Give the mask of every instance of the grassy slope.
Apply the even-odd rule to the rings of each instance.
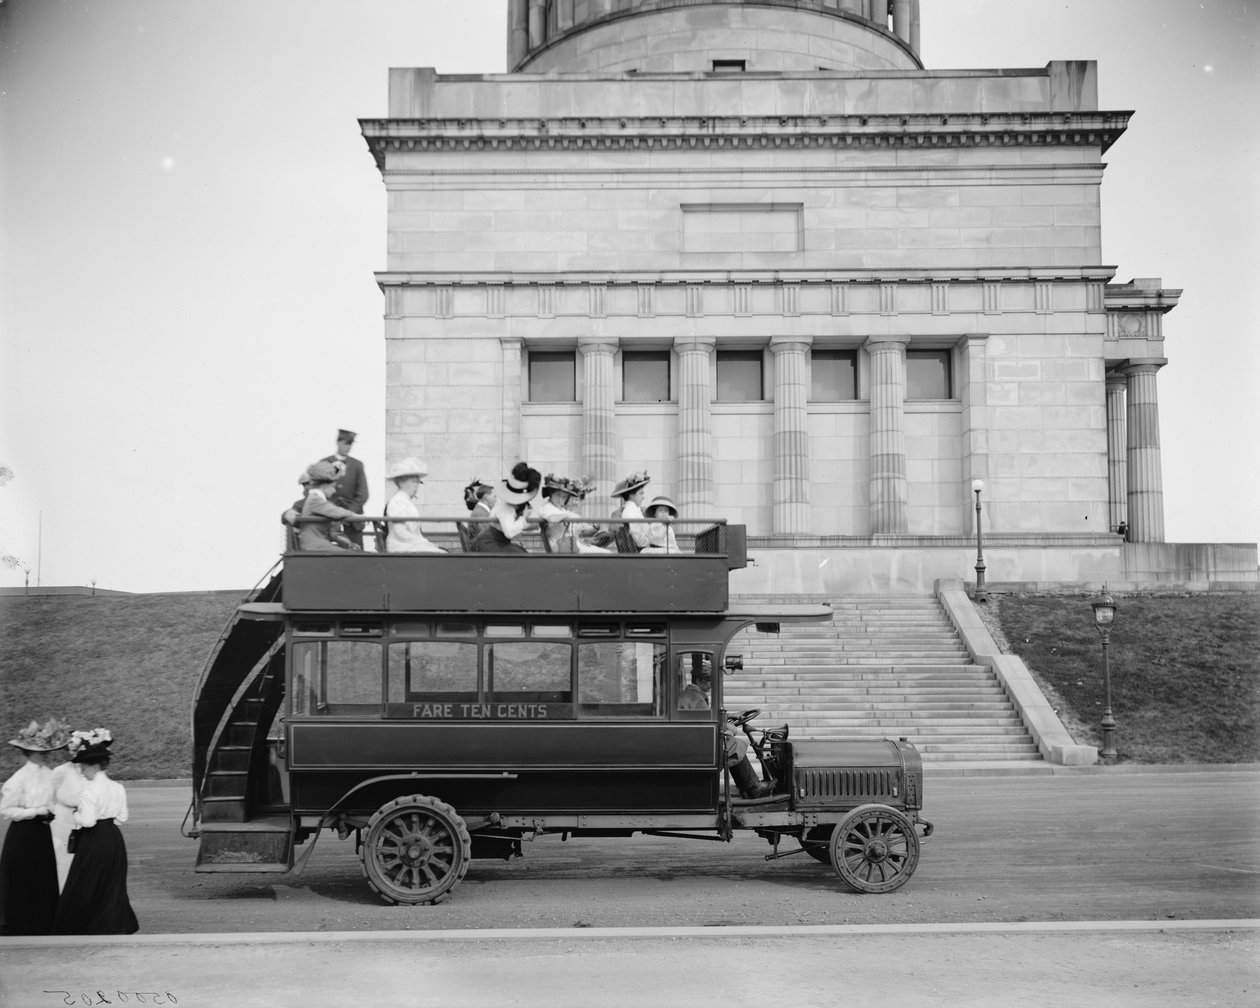
[[[1260,593],[1243,594],[1115,596],[1118,608],[1109,646],[1113,713],[1117,722],[1116,743],[1122,761],[1149,763],[1204,762],[1254,762],[1260,760]],[[1099,745],[1098,724],[1104,709],[1103,651],[1087,595],[1001,596],[996,601],[998,619],[1010,647],[1066,706],[1065,722],[1080,742]]]
[[[115,774],[124,779],[187,777],[190,772],[190,708],[197,679],[232,610],[245,593],[206,593],[164,595],[0,597],[0,732],[14,732],[29,720],[55,715],[77,728],[110,727],[117,736]],[[1245,595],[1121,596],[1111,647],[1113,705],[1121,760],[1140,762],[1260,762],[1260,592]],[[1022,656],[1045,686],[1077,740],[1097,745],[1097,724],[1102,712],[1101,650],[1087,596],[999,596],[990,608],[1013,652]],[[16,753],[0,762],[0,778],[17,768]]]
[[[0,597],[0,732],[13,730],[30,720],[55,716],[77,728],[109,727],[114,733],[116,760],[110,772],[122,779],[188,777],[191,754],[190,706],[198,677],[232,610],[246,593],[206,593],[118,596],[46,596]],[[0,772],[16,768],[16,760],[5,760]]]

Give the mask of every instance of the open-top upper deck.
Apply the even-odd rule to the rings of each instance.
[[[711,521],[702,523],[679,523],[680,552],[559,553],[545,550],[546,536],[535,537],[535,550],[527,553],[492,553],[469,550],[469,537],[431,535],[448,550],[443,553],[395,553],[375,551],[288,551],[284,557],[283,605],[290,611],[422,612],[721,613],[729,607],[728,571],[746,566],[745,526]],[[454,519],[425,519],[426,535],[430,526],[438,527]],[[371,519],[380,529],[391,519]],[[684,531],[687,524],[698,529],[693,534]]]

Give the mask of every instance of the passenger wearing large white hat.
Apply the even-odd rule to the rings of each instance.
[[[650,477],[646,471],[631,473],[617,484],[612,492],[612,496],[621,500],[621,506],[613,515],[624,520],[639,519],[644,518],[642,507]],[[625,526],[625,532],[640,552],[650,544],[645,524],[636,522]]]
[[[668,496],[658,495],[648,502],[644,510],[645,516],[650,519],[657,519],[646,526],[648,543],[641,551],[645,553],[680,553],[680,548],[670,521],[678,519],[678,508]]]
[[[420,516],[414,500],[419,488],[428,472],[424,462],[412,457],[407,457],[393,464],[387,474],[397,488],[396,492],[387,503],[384,515],[389,518],[416,518]],[[386,541],[386,551],[393,553],[444,553],[447,551],[432,543],[424,536],[419,521],[390,521]]]
[[[473,550],[477,552],[529,552],[518,540],[528,525],[528,511],[530,503],[538,494],[542,480],[541,473],[524,462],[518,462],[497,490],[497,500],[490,512],[488,523],[481,524],[473,543]]]

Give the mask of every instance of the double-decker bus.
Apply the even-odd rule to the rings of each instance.
[[[740,605],[729,598],[729,573],[747,565],[744,527],[721,522],[677,523],[681,553],[549,553],[542,535],[529,553],[472,553],[468,519],[423,519],[428,537],[447,546],[447,553],[397,554],[380,551],[286,552],[272,574],[237,607],[207,663],[193,702],[193,801],[184,833],[198,841],[197,872],[288,872],[305,863],[321,830],[355,837],[367,883],[388,903],[421,904],[444,900],[464,878],[473,859],[520,857],[523,839],[549,835],[613,838],[640,834],[726,840],[751,829],[771,844],[770,858],[804,854],[832,868],[844,885],[863,894],[893,891],[910,879],[931,824],[920,818],[924,778],[918,750],[905,740],[794,741],[790,725],[756,726],[757,711],[725,712],[721,679],[742,667],[731,641],[743,629],[775,633],[783,623],[829,620],[826,605]],[[759,797],[741,798],[727,771],[732,732],[745,740],[764,780]],[[691,684],[703,669],[712,672],[709,705],[695,704]],[[373,519],[380,543],[388,519]]]

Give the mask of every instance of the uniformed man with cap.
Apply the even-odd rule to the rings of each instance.
[[[363,463],[352,456],[351,451],[357,435],[352,430],[340,429],[337,435],[337,447],[335,453],[321,460],[341,464],[343,470],[329,499],[332,504],[362,515],[369,496],[368,484]],[[343,532],[358,549],[362,549],[362,525],[357,523],[346,523]]]

